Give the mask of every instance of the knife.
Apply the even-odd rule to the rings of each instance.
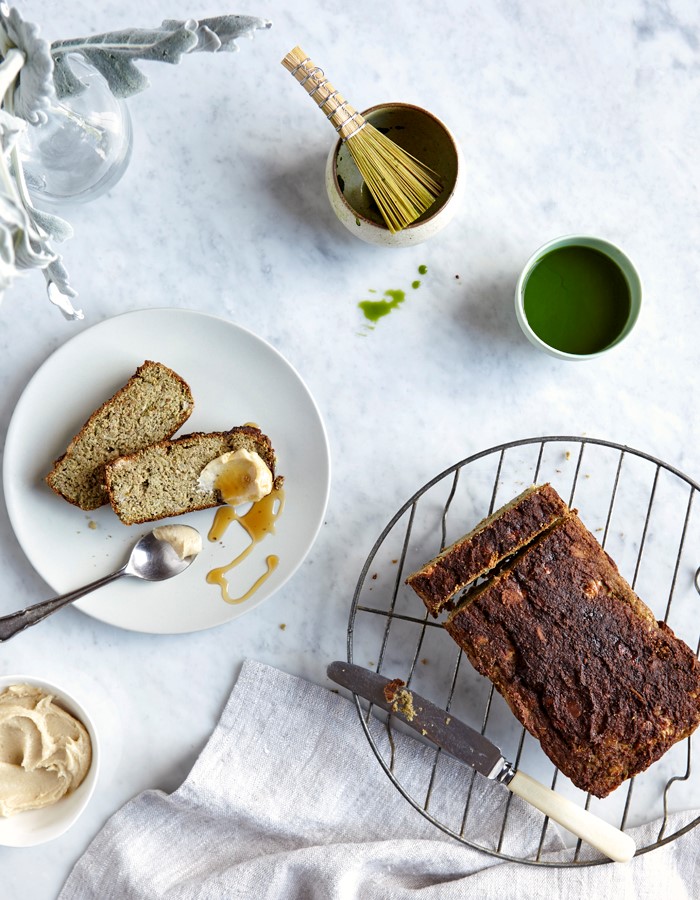
[[[632,837],[584,809],[520,771],[504,758],[499,748],[484,736],[449,713],[409,689],[398,679],[391,680],[365,668],[337,660],[329,665],[327,671],[328,677],[338,684],[394,715],[455,758],[488,778],[496,781],[614,861],[627,862],[635,855],[636,845]]]

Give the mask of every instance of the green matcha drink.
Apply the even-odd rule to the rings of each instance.
[[[597,353],[611,344],[623,331],[630,315],[631,297],[628,281],[619,266],[608,256],[595,248],[579,245],[570,245],[557,248],[545,254],[536,264],[526,280],[523,295],[524,314],[533,332],[550,347],[567,353],[582,355]]]

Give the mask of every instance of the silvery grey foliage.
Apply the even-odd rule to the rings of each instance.
[[[0,19],[4,34],[2,38],[2,51],[3,57],[9,47],[15,47],[21,50],[25,58],[21,76],[14,92],[14,113],[34,125],[46,121],[46,111],[55,94],[52,79],[53,65],[49,42],[39,37],[38,27],[32,23],[24,22],[16,8],[9,9],[3,2],[0,6]]]
[[[32,126],[46,122],[46,111],[54,95],[53,78],[53,65],[48,42],[39,38],[36,26],[24,22],[17,11],[0,3],[0,101],[2,105],[0,109],[0,300],[19,270],[39,268],[44,272],[49,297],[68,318],[82,318],[82,312],[74,308],[71,301],[77,294],[70,286],[68,274],[50,243],[51,239],[61,241],[73,236],[71,226],[57,216],[37,210],[33,205],[27,189],[17,144],[28,123]]]
[[[238,52],[240,48],[236,42],[237,38],[244,36],[251,36],[255,30],[268,29],[272,26],[271,21],[257,17],[236,15],[229,15],[202,19],[195,23],[198,41],[192,52],[196,51],[217,52]],[[161,27],[167,29],[173,29],[183,23],[177,20],[165,20]]]
[[[271,22],[257,17],[230,15],[198,20],[166,20],[158,27],[150,29],[132,29],[73,39],[56,41],[50,46],[54,62],[54,80],[57,96],[61,98],[81,92],[85,87],[70,68],[70,54],[78,53],[85,57],[105,78],[113,94],[121,100],[143,90],[150,84],[135,64],[135,60],[158,61],[177,64],[183,55],[192,52],[237,51],[236,39],[257,30],[271,27]]]
[[[56,255],[53,261],[43,270],[47,285],[47,291],[50,301],[56,305],[63,313],[65,317],[70,319],[83,318],[82,312],[74,309],[71,300],[77,296],[77,292],[70,286],[68,272],[63,264],[61,255]]]
[[[128,97],[146,88],[149,82],[135,64],[136,59],[178,63],[184,53],[235,51],[237,38],[271,26],[269,21],[257,17],[230,15],[199,20],[165,20],[160,27],[149,29],[132,29],[50,43],[40,38],[36,25],[24,21],[18,11],[0,1],[0,300],[20,269],[40,268],[44,274],[49,298],[67,318],[80,319],[84,314],[71,303],[78,293],[72,288],[61,256],[53,250],[50,241],[62,242],[73,236],[73,229],[63,219],[34,207],[28,192],[17,144],[28,123],[34,128],[47,121],[47,111],[55,99],[81,93],[86,87],[70,68],[70,54],[81,54],[104,76],[111,91],[118,98]]]
[[[17,139],[27,126],[25,121],[14,115],[5,108],[0,111],[0,299],[20,270],[38,268],[42,270],[47,281],[49,298],[70,318],[82,318],[82,313],[74,308],[71,301],[77,294],[70,286],[67,273],[60,263],[60,259],[50,245],[49,238],[64,239],[72,233],[70,226],[58,217],[35,210],[26,190],[17,151]],[[4,93],[8,89],[7,80],[1,77],[9,71],[3,68],[14,62],[21,51],[14,49],[9,51],[0,66],[0,87]],[[6,94],[6,106],[12,107],[12,96],[8,103]]]
[[[70,239],[75,235],[72,226],[67,222],[61,218],[51,213],[33,207],[27,211],[30,217],[37,228],[41,229],[52,239],[60,243]]]

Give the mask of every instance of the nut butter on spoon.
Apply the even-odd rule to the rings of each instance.
[[[133,547],[127,562],[122,568],[83,587],[0,618],[0,642],[6,641],[20,632],[41,621],[60,609],[87,594],[123,576],[130,576],[149,581],[163,581],[181,573],[189,567],[201,550],[202,542],[198,531],[190,526],[179,525],[159,526],[141,538]]]

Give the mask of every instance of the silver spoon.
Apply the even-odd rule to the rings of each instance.
[[[153,531],[141,537],[133,547],[127,563],[120,569],[85,586],[51,599],[37,603],[24,609],[0,618],[0,642],[5,641],[29,627],[41,621],[53,613],[83,596],[125,575],[131,576],[150,581],[161,581],[181,573],[190,566],[196,557],[197,553],[181,558],[172,544],[167,540],[157,538]],[[179,526],[187,529],[199,538],[199,532],[189,526]]]

